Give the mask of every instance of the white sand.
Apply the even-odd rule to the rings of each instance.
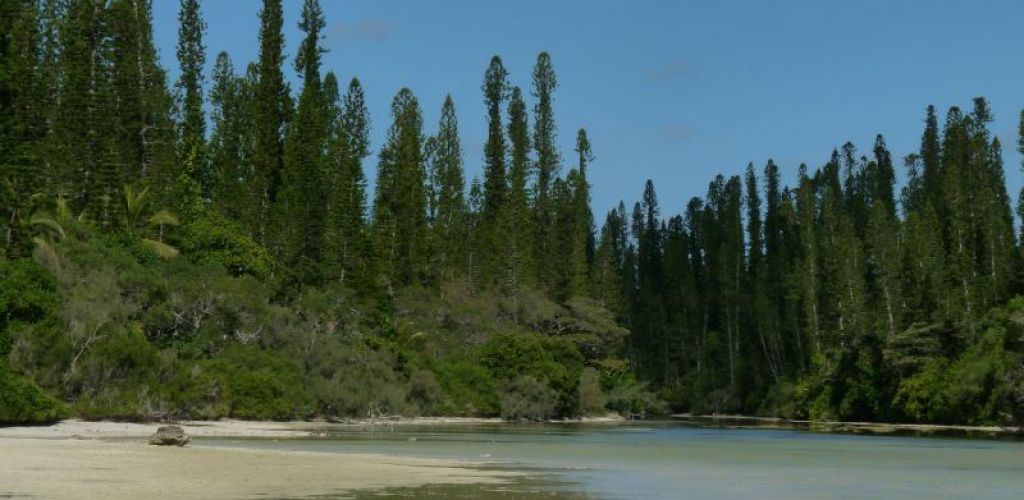
[[[406,487],[433,484],[494,483],[510,480],[514,473],[471,469],[470,464],[453,461],[401,458],[377,455],[303,452],[206,447],[161,447],[148,445],[145,440],[159,425],[100,422],[67,421],[50,427],[21,427],[0,429],[0,496],[65,499],[133,499],[146,498],[217,499],[257,497],[298,497],[336,494],[356,489]],[[300,437],[309,433],[295,428],[299,424],[226,421],[206,423],[191,423],[184,428],[193,436],[240,437]],[[123,441],[104,441],[108,438],[130,438]]]
[[[262,437],[273,438],[318,436],[321,432],[332,428],[345,429],[358,429],[374,427],[393,427],[415,425],[456,425],[503,424],[504,420],[496,418],[441,417],[419,417],[352,421],[343,423],[311,422],[276,422],[229,420],[209,421],[189,421],[177,422],[190,436],[227,438],[234,437]],[[66,420],[50,426],[26,427],[0,427],[0,438],[148,438],[162,423],[91,422],[76,420]],[[615,414],[599,417],[586,417],[579,419],[551,422],[554,423],[605,424],[621,423],[625,419]]]

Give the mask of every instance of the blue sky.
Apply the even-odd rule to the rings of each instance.
[[[645,179],[653,178],[664,213],[680,212],[690,196],[702,196],[715,173],[740,174],[751,160],[760,168],[769,157],[781,166],[787,183],[792,183],[799,163],[820,167],[833,149],[849,139],[868,155],[876,133],[883,133],[896,158],[917,150],[926,106],[933,102],[940,110],[940,121],[951,104],[969,108],[975,95],[989,98],[996,117],[992,130],[1003,142],[1009,188],[1014,197],[1021,186],[1020,155],[1015,151],[1018,115],[1024,104],[1024,44],[1020,36],[1024,1],[710,1],[372,0],[321,0],[328,23],[324,69],[334,71],[344,83],[355,75],[364,82],[372,116],[374,149],[379,148],[389,121],[390,98],[404,85],[419,96],[428,133],[433,133],[446,92],[455,98],[469,177],[480,174],[486,126],[480,84],[491,55],[502,55],[512,83],[527,89],[537,52],[550,51],[560,83],[555,103],[565,167],[572,161],[576,129],[586,127],[597,159],[591,170],[593,208],[599,222],[608,208],[624,198],[629,206],[639,197]],[[258,0],[218,0],[203,2],[209,67],[219,51],[226,49],[239,69],[257,57]],[[163,64],[176,79],[177,0],[154,0],[155,34]],[[302,0],[285,0],[287,52],[291,61],[301,34],[296,26]],[[375,160],[366,167],[372,180]]]

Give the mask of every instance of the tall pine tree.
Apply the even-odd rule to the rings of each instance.
[[[392,125],[388,132],[386,142],[380,154],[374,211],[375,246],[380,260],[381,285],[391,295],[397,287],[423,283],[426,278],[427,252],[427,204],[423,155],[422,117],[418,101],[409,89],[402,88],[392,102]]]
[[[214,180],[207,163],[206,144],[206,123],[203,105],[204,100],[203,89],[204,82],[203,69],[206,62],[205,47],[203,41],[206,25],[202,18],[198,0],[181,0],[178,19],[179,23],[177,57],[181,73],[177,85],[180,96],[181,121],[180,130],[181,143],[179,155],[183,158],[192,156],[197,163],[197,177],[193,179],[200,184],[204,199],[211,199]]]
[[[257,215],[253,231],[261,242],[267,242],[268,232],[268,220],[280,186],[284,155],[283,135],[291,106],[288,86],[285,82],[282,67],[284,60],[283,14],[281,0],[264,0],[260,16],[258,76],[253,96],[253,125],[255,129],[255,144],[253,157],[256,199],[250,200]]]
[[[430,174],[433,194],[435,198],[432,225],[433,259],[436,263],[436,273],[442,282],[453,281],[465,272],[465,254],[467,214],[464,194],[465,188],[465,179],[462,158],[462,151],[454,102],[449,94],[445,99],[441,112],[439,126],[430,160]]]
[[[553,241],[552,230],[553,209],[551,199],[551,184],[558,175],[560,164],[560,157],[557,147],[557,130],[554,116],[553,95],[558,85],[550,55],[546,52],[542,52],[538,56],[533,72],[533,95],[536,100],[534,108],[534,121],[533,144],[536,153],[535,184],[533,190],[533,208],[536,221],[534,241],[534,259],[540,284],[544,289],[552,286],[553,275],[556,271],[548,257],[551,248],[558,243]]]
[[[290,269],[299,283],[314,283],[322,279],[323,236],[326,213],[323,176],[327,139],[327,125],[323,117],[320,72],[322,30],[326,26],[318,0],[305,0],[299,27],[306,35],[301,44],[295,63],[297,70],[303,78],[303,87],[294,119],[288,130],[280,188],[273,207],[273,249]]]

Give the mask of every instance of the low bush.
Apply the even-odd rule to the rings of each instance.
[[[14,373],[0,365],[0,424],[39,424],[52,423],[68,416],[69,412],[65,405],[46,393],[30,380]]]
[[[501,417],[507,420],[522,420],[543,421],[555,417],[558,405],[557,393],[548,385],[529,375],[524,375],[514,379],[503,388],[501,399]]]

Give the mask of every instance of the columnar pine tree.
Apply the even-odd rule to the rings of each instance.
[[[970,162],[969,118],[964,116],[956,106],[949,110],[943,134],[941,192],[939,216],[945,215],[943,224],[948,255],[947,260],[950,278],[948,286],[957,293],[951,294],[951,307],[954,320],[972,337],[976,333],[974,319],[978,305],[974,266],[977,255],[972,225],[974,221],[972,217]]]
[[[57,114],[61,92],[62,73],[60,28],[66,13],[67,3],[63,0],[42,0],[40,8],[40,28],[41,46],[40,63],[38,67],[40,87],[39,96],[45,137],[43,138],[41,161],[43,179],[46,194],[53,198],[61,187],[62,163],[59,139],[56,135]]]
[[[934,106],[929,105],[926,112],[925,129],[922,135],[920,154],[922,165],[921,177],[924,191],[934,207],[941,206],[942,196],[941,192],[943,173],[942,150],[936,113]],[[944,213],[939,215],[944,217]]]
[[[203,68],[206,62],[205,47],[203,41],[206,25],[202,18],[198,0],[181,0],[179,14],[179,23],[177,57],[181,73],[177,85],[179,93],[181,114],[180,135],[180,157],[195,156],[198,165],[196,182],[200,184],[204,198],[209,199],[212,195],[214,179],[207,162],[206,145],[206,124],[203,106],[204,97],[203,92]]]
[[[13,256],[26,255],[31,248],[28,227],[28,221],[34,208],[33,198],[45,188],[45,178],[43,170],[43,146],[47,135],[45,102],[47,81],[37,68],[42,62],[43,51],[41,15],[36,2],[7,1],[0,3],[0,33],[0,74],[0,164],[0,234],[5,252]]]
[[[534,241],[534,259],[541,288],[549,288],[552,284],[553,274],[556,270],[548,257],[550,248],[557,243],[552,241],[552,220],[553,214],[550,191],[552,182],[558,175],[560,164],[560,156],[556,145],[557,135],[553,106],[553,96],[558,84],[549,53],[543,52],[538,55],[533,74],[533,94],[535,98],[533,144],[536,155],[536,178],[533,190],[533,208],[536,221]]]
[[[508,128],[510,147],[510,167],[508,173],[508,189],[499,224],[505,242],[503,256],[504,261],[502,283],[514,288],[535,283],[533,260],[533,249],[531,244],[534,233],[535,222],[530,211],[527,181],[529,174],[529,157],[530,145],[527,109],[520,88],[515,86],[512,91],[508,108],[509,123]]]
[[[1007,191],[1000,142],[997,137],[991,137],[987,127],[993,119],[987,101],[979,97],[974,100],[974,110],[972,114],[971,149],[971,162],[970,171],[974,178],[972,213],[975,218],[979,260],[976,271],[982,277],[983,289],[981,301],[985,310],[1002,303],[1008,298],[1008,292],[1013,275],[1015,244],[1011,204]]]
[[[801,257],[799,270],[800,294],[803,311],[805,335],[809,340],[811,358],[816,365],[822,363],[822,332],[820,299],[821,295],[820,274],[820,247],[816,225],[818,215],[817,210],[816,188],[812,179],[808,176],[806,166],[801,164],[799,172],[799,181],[796,199],[796,206],[801,248],[800,253]]]
[[[590,206],[590,188],[587,173],[588,166],[594,159],[590,142],[584,129],[578,131],[575,151],[578,157],[578,166],[569,172],[567,180],[572,191],[572,231],[569,236],[570,253],[568,265],[569,278],[568,295],[583,296],[589,292],[589,270],[594,256],[593,218]]]
[[[624,254],[624,246],[628,241],[625,233],[627,224],[625,220],[624,206],[620,201],[620,207],[609,211],[601,230],[595,254],[594,264],[591,273],[592,297],[605,308],[617,314],[623,314],[623,281],[622,270]]]
[[[765,254],[763,224],[761,209],[761,197],[758,187],[757,177],[752,163],[747,166],[745,177],[745,192],[747,247],[748,245],[746,269],[748,321],[760,347],[759,351],[764,357],[763,367],[767,369],[773,383],[777,383],[781,380],[783,360],[783,347],[779,337],[770,299]]]
[[[1018,131],[1019,135],[1018,140],[1018,152],[1024,155],[1024,110],[1021,110]],[[1024,188],[1023,186],[1018,196],[1017,215],[1024,221]],[[1024,244],[1024,226],[1022,226],[1018,241],[1019,243]]]
[[[507,72],[499,56],[493,56],[484,77],[482,87],[485,105],[487,109],[488,133],[484,148],[484,202],[481,225],[484,248],[483,275],[484,285],[491,285],[500,278],[505,244],[505,236],[499,227],[499,220],[505,204],[506,193],[508,189],[506,166],[507,145],[502,117],[503,104],[508,94]]]
[[[660,296],[662,269],[661,249],[660,212],[653,182],[648,180],[645,185],[642,202],[635,205],[633,213],[632,230],[637,241],[636,256],[636,287],[635,298],[632,302],[631,327],[635,337],[636,361],[641,372],[653,378],[661,378],[668,368],[664,354],[667,344],[664,340],[662,327],[663,307]]]
[[[465,192],[465,179],[462,158],[462,152],[454,103],[450,95],[445,98],[430,160],[430,180],[434,197],[434,205],[432,225],[433,259],[436,263],[436,273],[442,282],[453,281],[465,273],[466,216]]]
[[[153,39],[151,4],[149,0],[132,0],[124,2],[115,2],[111,8],[116,14],[118,4],[124,14],[121,26],[115,29],[113,36],[119,42],[114,44],[113,57],[114,89],[120,123],[122,160],[122,175],[125,181],[141,185],[148,185],[162,206],[173,207],[178,194],[175,189],[180,170],[174,137],[174,126],[172,116],[173,101],[166,85],[166,73],[160,65]],[[115,186],[119,198],[121,186]]]
[[[902,304],[904,304],[900,282],[902,271],[899,225],[896,217],[894,192],[895,176],[890,153],[887,148],[883,136],[877,135],[874,147],[874,162],[869,163],[865,175],[869,175],[870,193],[869,217],[867,223],[866,240],[875,299],[874,308],[876,318],[873,330],[885,333],[884,337],[892,337],[902,330],[903,324]]]
[[[423,154],[422,116],[417,99],[409,89],[402,88],[392,102],[392,125],[388,132],[387,140],[380,154],[374,211],[374,222],[378,255],[381,260],[381,284],[389,294],[394,292],[395,288],[424,282],[427,259],[427,239],[425,173]]]
[[[318,0],[305,0],[299,27],[306,35],[301,44],[295,63],[296,69],[303,78],[303,86],[295,116],[288,130],[285,147],[285,159],[281,176],[281,182],[273,208],[272,249],[292,272],[299,283],[314,283],[320,280],[323,273],[320,265],[323,255],[323,242],[325,219],[325,192],[323,178],[328,129],[323,116],[323,103],[321,90],[320,65],[322,29],[326,26]]]
[[[363,159],[369,155],[369,117],[362,88],[358,79],[352,79],[344,97],[330,152],[327,179],[329,188],[325,248],[329,274],[345,284],[359,284],[365,287],[372,287],[368,267],[371,254],[370,243],[365,227],[366,196],[365,191],[365,177],[362,166]]]
[[[255,228],[257,211],[253,211],[253,202],[258,203],[258,199],[253,197],[253,186],[258,184],[257,174],[252,163],[255,138],[254,133],[252,96],[255,86],[255,72],[251,70],[248,76],[237,75],[228,54],[222,51],[218,56],[212,74],[212,86],[210,90],[211,117],[213,129],[208,150],[214,204],[226,215],[242,223],[243,227]]]
[[[554,270],[550,276],[551,280],[549,293],[556,301],[564,301],[572,297],[573,291],[573,276],[572,259],[574,254],[573,247],[573,242],[576,226],[576,217],[574,199],[574,184],[579,180],[574,168],[567,179],[556,178],[552,184],[551,195],[551,207],[553,213],[551,231],[551,237],[560,242],[559,246],[550,248],[549,254],[545,257]]]
[[[467,218],[466,229],[468,234],[466,248],[465,274],[472,285],[479,285],[480,281],[482,253],[481,222],[483,203],[483,186],[479,179],[475,177],[471,184],[467,199]]]
[[[254,232],[260,241],[266,242],[268,235],[268,219],[280,185],[284,154],[283,134],[291,106],[288,87],[284,80],[282,69],[284,58],[283,14],[281,0],[264,0],[260,16],[258,76],[252,99],[255,134],[253,161],[255,172],[254,193],[252,209],[257,211]]]
[[[66,163],[62,169],[72,207],[77,211],[83,211],[103,227],[111,227],[117,214],[117,198],[121,191],[123,167],[118,138],[121,129],[116,118],[116,103],[112,89],[110,23],[105,10],[105,3],[98,0],[71,0],[68,5],[66,20],[61,31],[63,85],[58,116],[57,133],[61,140],[61,156]]]

